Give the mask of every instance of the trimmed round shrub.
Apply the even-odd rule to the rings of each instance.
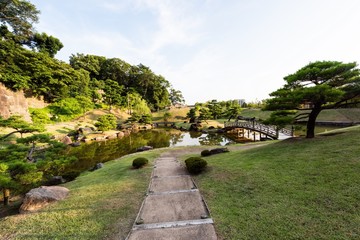
[[[207,166],[207,162],[203,159],[199,157],[191,157],[185,160],[185,162],[186,166],[188,170],[191,174],[198,174],[202,172],[206,167]]]
[[[201,156],[206,157],[206,156],[210,156],[211,154],[212,153],[208,150],[204,150],[201,152]]]
[[[134,159],[132,165],[135,169],[139,169],[140,168],[148,163],[148,159],[142,157]]]

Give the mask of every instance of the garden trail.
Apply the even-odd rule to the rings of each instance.
[[[150,240],[154,239],[179,240],[187,239],[208,240],[218,239],[217,238],[210,214],[205,202],[193,180],[184,167],[177,159],[178,152],[169,151],[163,154],[157,159],[156,159],[147,195],[140,210],[135,223],[127,239],[130,240],[141,240],[145,239]]]

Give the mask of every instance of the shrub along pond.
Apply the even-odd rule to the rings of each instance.
[[[71,165],[69,171],[81,172],[90,169],[98,163],[113,160],[122,156],[136,152],[139,147],[146,146],[151,146],[154,148],[158,148],[182,146],[207,145],[218,145],[223,146],[234,142],[222,134],[211,133],[207,134],[199,132],[183,132],[171,129],[158,129],[154,130],[141,131],[130,135],[121,139],[116,139],[99,142],[84,143],[77,147],[69,147],[67,153],[76,156],[79,160]]]

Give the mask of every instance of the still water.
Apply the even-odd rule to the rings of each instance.
[[[223,146],[234,142],[224,135],[222,134],[205,134],[198,132],[183,132],[176,130],[155,129],[155,130],[141,131],[137,133],[133,133],[129,136],[119,139],[109,140],[101,142],[83,143],[78,147],[72,147],[68,149],[68,154],[76,156],[79,159],[73,164],[72,169],[76,169],[78,171],[84,171],[89,169],[98,163],[109,161],[134,152],[140,147],[145,146],[151,146],[155,148],[202,145],[216,145]]]

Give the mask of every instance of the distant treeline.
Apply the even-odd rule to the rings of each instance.
[[[22,90],[29,96],[42,96],[46,102],[55,103],[65,99],[81,99],[81,105],[84,101],[95,104],[103,104],[134,109],[136,108],[154,110],[162,109],[168,105],[184,101],[181,92],[172,88],[170,84],[163,76],[155,74],[150,68],[141,64],[134,66],[118,58],[108,58],[100,56],[81,54],[77,53],[70,56],[70,64],[53,58],[63,45],[58,38],[34,31],[32,23],[37,22],[39,12],[34,5],[26,1],[7,1],[0,4],[0,55],[0,81],[7,87],[15,91]]]

